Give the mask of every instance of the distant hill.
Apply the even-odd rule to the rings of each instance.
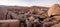
[[[50,8],[49,7],[37,6],[26,7],[22,6],[8,6],[0,5],[0,9],[3,8],[3,9],[7,9],[11,11],[23,11],[21,10],[25,11],[35,9],[40,9],[44,11],[46,11]]]
[[[0,5],[0,8],[12,8],[17,9],[26,8],[24,9],[29,8],[43,8],[48,9],[50,7],[48,7],[36,6],[27,7],[21,6],[8,6]]]

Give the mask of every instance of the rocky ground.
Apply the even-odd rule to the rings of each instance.
[[[60,5],[59,4],[55,4],[50,7],[42,7],[38,6],[26,7],[13,6],[4,6],[0,7],[0,27],[60,27],[60,11],[59,13],[60,9]],[[4,20],[5,20],[5,21],[4,22]],[[16,22],[16,20],[17,20],[17,21]],[[6,22],[8,23],[5,23]],[[17,22],[19,23],[16,23]],[[4,24],[5,24],[5,25],[4,26]]]

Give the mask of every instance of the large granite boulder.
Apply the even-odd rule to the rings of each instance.
[[[19,20],[0,20],[0,27],[18,27],[19,25]]]
[[[60,8],[59,4],[56,4],[52,5],[52,6],[48,11],[48,16],[51,18],[48,18],[44,19],[43,23],[43,27],[50,27],[56,24],[59,23],[60,19]],[[54,27],[55,27],[56,26],[54,26]]]
[[[6,19],[8,10],[5,8],[0,8],[0,20]]]
[[[53,4],[51,8],[50,6],[50,9],[48,11],[48,16],[55,15],[60,15],[60,5],[58,4],[54,4],[54,6]]]
[[[7,19],[18,19],[19,17],[17,14],[11,11],[9,11],[7,15]]]

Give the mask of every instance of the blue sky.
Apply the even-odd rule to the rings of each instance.
[[[4,5],[15,6],[15,5],[22,6],[35,6],[33,5],[40,6],[47,6],[47,7],[51,6],[51,5],[56,3],[60,3],[60,0],[0,0],[0,5]]]

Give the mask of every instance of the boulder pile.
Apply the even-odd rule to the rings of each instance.
[[[60,5],[59,4],[55,4],[53,5],[49,8],[41,7],[42,8],[34,6],[32,7],[26,7],[22,8],[24,7],[19,8],[15,8],[17,9],[13,8],[8,8],[10,9],[4,8],[6,9],[1,8],[0,11],[0,27],[60,27]]]

